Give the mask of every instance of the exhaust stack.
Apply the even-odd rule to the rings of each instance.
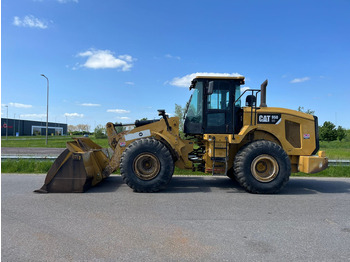
[[[260,107],[267,107],[266,100],[266,89],[268,82],[267,78],[261,85],[261,102]]]

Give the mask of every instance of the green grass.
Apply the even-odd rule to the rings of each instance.
[[[1,160],[1,172],[4,173],[47,173],[51,166],[53,161],[49,160],[45,160],[41,161],[35,160],[22,159],[20,160]],[[308,177],[350,177],[350,166],[343,166],[335,167],[333,166],[321,172],[314,174],[297,173],[293,173],[292,176],[301,177],[299,176]],[[182,170],[178,168],[175,168],[174,175],[211,175],[200,172],[193,172],[190,170]],[[119,174],[119,171],[115,172]]]
[[[1,146],[4,147],[37,147],[60,148],[65,148],[66,146],[66,142],[71,141],[73,139],[69,136],[52,136],[48,137],[48,145],[46,145],[46,137],[44,136],[25,136],[21,137],[8,137],[7,141],[6,138],[2,137],[1,142]],[[88,137],[94,142],[105,148],[109,147],[108,146],[108,140],[106,139],[95,139],[95,137],[93,136]]]
[[[46,160],[42,161],[34,160],[23,159],[19,160],[2,160],[1,163],[1,172],[4,173],[47,173],[54,161]]]
[[[333,141],[329,142],[323,141],[320,142],[320,150],[325,151],[328,158],[331,159],[350,159],[350,141],[346,140],[342,140],[344,141]]]
[[[350,178],[350,166],[331,166],[326,169],[318,173],[312,174],[308,174],[300,172],[298,173],[292,173],[292,176],[295,177],[346,177]]]

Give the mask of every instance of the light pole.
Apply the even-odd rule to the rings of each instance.
[[[7,106],[7,114],[6,127],[6,140],[8,140],[8,105],[5,105],[6,108]]]
[[[47,107],[46,122],[46,145],[48,145],[48,115],[49,99],[49,79],[43,74],[40,75],[43,76],[45,79],[46,77],[47,83]]]
[[[15,118],[16,114],[14,112],[14,128],[13,135],[15,138],[16,128],[16,122]]]

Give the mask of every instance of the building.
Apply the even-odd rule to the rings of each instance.
[[[36,121],[17,119],[13,119],[1,118],[1,136],[6,136],[6,129],[8,136],[25,136],[42,135],[46,135],[46,122]],[[56,123],[48,122],[48,135],[67,135],[67,124],[60,123]]]

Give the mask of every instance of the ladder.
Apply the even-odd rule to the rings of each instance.
[[[213,164],[212,167],[212,175],[215,176],[220,176],[227,175],[228,167],[228,159],[229,161],[228,152],[228,146],[229,146],[227,137],[225,137],[225,147],[220,146],[216,146],[216,139],[217,138],[213,137],[213,154],[211,158]],[[225,150],[225,156],[223,157],[216,157],[216,150]],[[220,173],[216,172],[219,168],[219,170],[224,170],[224,173]]]

